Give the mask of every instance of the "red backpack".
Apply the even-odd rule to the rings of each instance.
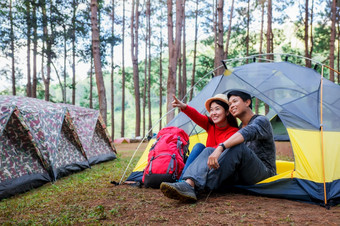
[[[147,187],[158,188],[162,182],[174,182],[180,177],[185,164],[186,159],[189,152],[188,150],[189,142],[189,137],[184,130],[176,127],[167,127],[162,129],[161,129],[157,135],[157,139],[150,149],[148,156],[148,163],[144,171],[142,180],[146,188]]]

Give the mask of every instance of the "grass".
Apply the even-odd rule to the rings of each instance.
[[[43,186],[25,193],[0,201],[0,224],[25,224],[58,225],[83,223],[88,224],[95,224],[99,221],[106,218],[108,214],[118,216],[120,211],[120,206],[108,210],[101,204],[95,205],[96,200],[107,199],[107,186],[114,186],[109,182],[112,180],[119,181],[130,159],[127,153],[123,153],[126,157],[122,158],[119,153],[116,160],[92,166],[92,168],[68,176],[60,179],[54,183],[48,183]],[[137,155],[132,163],[132,168],[135,164],[141,155]]]
[[[214,225],[225,224],[232,222],[236,224],[291,224],[305,218],[306,214],[298,214],[304,208],[292,209],[296,204],[288,201],[236,194],[221,195],[212,193],[209,198],[203,196],[199,202],[192,204],[180,204],[174,201],[165,199],[157,189],[141,189],[129,186],[115,186],[109,181],[119,181],[132,155],[134,150],[120,151],[116,160],[95,165],[91,168],[62,178],[54,183],[49,183],[25,193],[0,201],[0,225],[7,225],[127,225],[158,225],[175,224],[179,222],[186,224],[207,224]],[[141,156],[142,151],[138,151],[127,172],[127,176]],[[334,212],[334,218],[337,219],[338,213]],[[308,214],[313,217],[317,214]],[[314,210],[312,206],[307,208]],[[272,219],[268,220],[269,215]]]

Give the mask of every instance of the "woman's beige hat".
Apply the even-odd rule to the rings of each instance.
[[[215,100],[219,100],[227,104],[228,106],[229,104],[227,95],[223,94],[218,94],[206,100],[205,105],[206,108],[209,113],[210,111],[210,106],[211,102]]]

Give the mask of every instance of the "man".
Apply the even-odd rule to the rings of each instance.
[[[276,166],[275,162],[276,156],[275,144],[273,138],[272,126],[266,117],[253,114],[251,107],[252,102],[250,95],[244,92],[234,90],[228,93],[229,105],[229,110],[231,114],[241,120],[240,130],[233,135],[227,140],[220,144],[216,149],[212,148],[206,148],[187,169],[183,176],[183,181],[172,183],[163,182],[160,187],[163,194],[169,198],[185,201],[197,201],[196,192],[206,189],[213,190],[217,189],[224,183],[234,184],[251,185],[272,176],[276,174]]]

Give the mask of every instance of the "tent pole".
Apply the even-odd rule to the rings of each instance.
[[[325,207],[327,204],[327,197],[326,190],[325,173],[325,161],[324,150],[323,133],[323,96],[323,81],[324,65],[322,65],[321,73],[320,90],[320,123],[321,141],[322,159],[323,178],[324,195],[324,199]]]

